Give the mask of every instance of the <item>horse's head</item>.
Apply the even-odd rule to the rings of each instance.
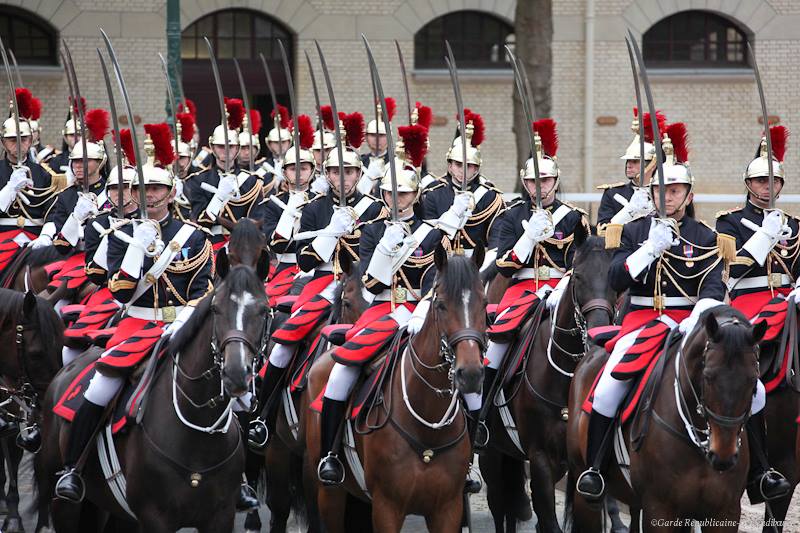
[[[358,261],[353,262],[348,253],[343,254],[340,262],[340,266],[344,275],[337,291],[336,295],[336,299],[333,306],[333,323],[355,323],[359,317],[368,308],[368,303],[364,298],[362,291],[363,287],[363,283],[359,271],[359,266]]]
[[[221,359],[222,379],[225,390],[230,396],[239,397],[246,393],[253,376],[253,362],[262,346],[264,338],[268,302],[261,279],[250,266],[239,265],[231,269],[224,281],[213,295],[211,303],[212,323],[212,348],[215,358]]]
[[[705,312],[701,317],[701,323],[687,342],[684,351],[692,390],[690,394],[697,395],[698,411],[708,427],[708,442],[705,447],[707,458],[715,470],[724,471],[733,467],[738,461],[741,431],[750,415],[752,398],[755,390],[758,376],[758,359],[757,344],[764,336],[768,325],[763,320],[752,326],[744,315],[732,308],[721,306]],[[688,371],[686,367],[681,367],[678,372]],[[685,398],[691,403],[695,398]]]
[[[560,305],[560,313],[573,313],[579,326],[583,326],[587,330],[595,327],[609,325],[613,322],[616,294],[608,282],[608,273],[613,255],[612,251],[606,249],[604,238],[590,235],[588,230],[580,223],[576,228],[574,234],[574,242],[576,249],[573,261],[569,295],[572,305]]]
[[[478,269],[483,259],[483,248],[476,249],[471,258],[461,255],[448,256],[447,252],[439,245],[434,254],[437,272],[432,303],[426,320],[427,326],[432,320],[439,337],[440,349],[444,357],[452,359],[454,385],[463,393],[480,392],[483,376],[483,355],[485,347],[486,315],[486,300]]]
[[[266,237],[261,229],[261,221],[257,221],[247,218],[242,218],[234,225],[227,247],[220,249],[217,254],[216,265],[217,273],[221,279],[225,279],[229,271],[234,267],[240,265],[248,266],[254,269],[262,280],[266,279],[269,272],[269,255],[267,249]]]

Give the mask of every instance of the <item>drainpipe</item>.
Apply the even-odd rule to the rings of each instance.
[[[585,79],[584,112],[584,145],[583,149],[584,163],[584,192],[592,192],[593,184],[593,121],[594,117],[593,102],[594,47],[594,0],[586,0],[585,11]]]
[[[179,85],[182,74],[181,55],[181,34],[180,11],[180,0],[167,0],[167,14],[166,27],[167,49],[167,60],[169,77],[172,88],[173,94],[178,95],[182,95],[182,90]],[[171,115],[170,105],[167,99],[166,106],[166,113],[170,121],[175,119]]]

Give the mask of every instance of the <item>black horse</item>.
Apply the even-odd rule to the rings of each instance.
[[[195,527],[201,532],[229,531],[233,528],[236,499],[244,466],[244,449],[241,433],[231,410],[233,402],[248,391],[252,378],[252,364],[263,335],[267,304],[262,282],[252,267],[238,266],[230,269],[223,283],[201,301],[192,316],[171,341],[154,378],[140,422],[114,438],[122,470],[127,482],[126,501],[138,521],[140,531],[157,532],[175,531],[181,527]],[[45,398],[44,442],[42,451],[37,455],[36,472],[39,488],[39,529],[47,524],[56,473],[63,463],[62,452],[70,426],[52,412],[54,404],[74,378],[93,358],[85,355],[70,364],[53,381]],[[122,519],[130,517],[116,501],[103,476],[97,455],[92,448],[84,468],[87,490],[84,506],[92,504]],[[77,506],[56,499],[52,505],[53,522],[58,531],[76,531],[80,529]]]

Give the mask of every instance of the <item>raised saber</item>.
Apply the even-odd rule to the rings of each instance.
[[[299,122],[294,94],[294,88],[291,70],[289,65],[288,56],[282,41],[278,39],[278,42],[282,58],[289,95],[289,99],[292,117],[293,129],[293,140],[295,155],[295,190],[300,192],[300,172],[301,174],[300,155]]]
[[[448,67],[458,109],[458,114],[460,123],[462,152],[463,157],[462,161],[462,180],[460,187],[462,192],[466,190],[467,184],[468,163],[467,155],[466,123],[462,97],[460,90],[460,86],[455,59],[449,41],[446,40],[445,43],[448,55],[445,59]],[[454,179],[454,185],[456,180]]]
[[[330,101],[333,117],[336,140],[336,146],[338,158],[339,176],[339,203],[342,207],[346,205],[346,197],[344,189],[345,185],[344,175],[343,154],[343,150],[339,120],[334,94],[333,88],[324,55],[318,41],[314,40],[319,55],[324,77],[326,84]]]
[[[250,155],[248,163],[250,173],[253,174],[254,170],[254,157],[255,157],[253,140],[252,125],[251,123],[252,117],[248,97],[248,95],[241,70],[237,59],[233,58],[235,68],[240,86],[240,92],[241,92],[247,118],[247,132],[249,137]]]
[[[408,118],[409,124],[413,123],[412,122],[412,108],[410,96],[409,86],[407,76],[407,72],[404,59],[401,48],[398,41],[396,39],[395,42],[396,48],[401,69],[401,72],[405,95]]]
[[[774,186],[774,172],[772,152],[772,146],[768,114],[763,86],[754,52],[748,40],[747,45],[750,58],[752,63],[755,80],[756,80],[759,94],[763,122],[765,129],[765,138],[767,150],[768,182],[769,199],[768,208],[773,210],[775,201]]]
[[[71,77],[75,100],[78,104],[78,114],[80,122],[82,154],[83,172],[83,192],[89,193],[88,159],[86,133],[86,126],[83,106],[81,105],[82,101],[78,80],[69,48],[65,40],[62,39],[62,43],[68,64],[68,77]]]
[[[124,195],[123,190],[124,186],[122,152],[120,131],[111,81],[109,75],[105,60],[99,48],[95,49],[99,57],[108,95],[110,111],[112,119],[114,140],[115,144],[115,156],[117,164],[118,174],[118,195],[117,212],[120,219],[124,219]]]
[[[663,158],[663,152],[661,144],[661,137],[656,116],[656,110],[654,104],[646,67],[637,41],[630,28],[628,31],[628,42],[633,48],[644,88],[651,119],[651,124],[656,152],[657,164],[657,171],[659,187],[658,210],[659,218],[666,219],[665,190],[665,183],[662,160]]]
[[[260,57],[267,81],[273,106],[273,126],[278,132],[278,144],[279,158],[283,159],[282,145],[280,133],[280,123],[278,117],[279,111],[277,99],[271,73],[263,53],[259,53],[259,57]]]
[[[533,129],[533,116],[528,98],[528,94],[524,87],[524,82],[515,56],[507,44],[505,48],[513,68],[515,80],[515,86],[521,101],[526,120],[526,129],[529,142],[529,146],[534,169],[535,193],[535,205],[537,209],[541,209],[542,205],[541,184],[538,163],[538,155],[536,151]]]
[[[173,171],[176,179],[180,179],[180,165],[178,151],[179,153],[179,138],[177,128],[177,112],[176,103],[169,74],[168,65],[166,60],[162,54],[158,52],[158,55],[162,64],[162,68],[165,78],[170,109],[172,117],[172,131],[174,140],[175,158],[173,165]]]
[[[397,200],[397,171],[395,166],[394,147],[393,135],[391,130],[388,113],[384,112],[382,117],[386,132],[388,154],[390,155],[389,162],[392,201],[391,212],[392,221],[395,222],[399,219],[398,215]],[[365,46],[370,66],[370,71],[373,82],[381,102],[384,107],[386,104],[385,95],[383,89],[379,73],[370,45],[363,32],[361,36]]]
[[[228,137],[228,130],[229,126],[225,108],[224,95],[220,76],[216,59],[212,45],[206,36],[204,38],[208,49],[214,78],[217,91],[221,117],[221,121],[223,128],[223,137],[225,148],[225,160],[223,165],[224,171],[227,175],[230,169],[230,141]]]
[[[13,51],[9,47],[8,54],[14,67],[14,71],[16,79],[17,85],[19,87],[24,87],[24,85],[17,60]]]
[[[632,70],[637,106],[637,111],[639,122],[640,169],[639,176],[639,186],[644,186],[645,161],[644,146],[644,111],[642,105],[640,83],[633,50],[629,40],[625,39],[629,55]],[[651,120],[658,118],[651,115]]]
[[[321,106],[319,96],[314,70],[308,52],[304,51],[308,66],[313,89],[317,112],[317,127],[320,141],[321,167],[320,171],[322,176],[326,176],[324,162],[325,158],[324,137],[324,123],[321,110]]]
[[[17,162],[15,166],[19,167],[23,166],[19,115],[18,108],[18,104],[16,96],[16,88],[12,77],[7,54],[2,40],[0,37],[0,53],[2,56],[10,91],[10,101],[12,105],[13,115],[16,128],[16,148]]]
[[[530,81],[526,70],[519,57],[515,57],[515,63],[520,76],[520,80],[524,87],[527,98],[528,107],[530,112],[531,121],[536,121],[536,108]],[[539,175],[538,164],[538,157],[534,156],[534,164],[536,175],[539,176],[536,185],[538,198],[541,198],[541,179]],[[532,123],[530,127],[534,127]]]
[[[107,48],[108,53],[113,66],[120,91],[123,98],[130,127],[136,167],[138,176],[139,186],[139,206],[140,216],[142,220],[147,219],[146,200],[146,195],[141,154],[139,147],[138,140],[133,113],[127,89],[115,51],[109,38],[104,30],[100,27],[100,31]]]

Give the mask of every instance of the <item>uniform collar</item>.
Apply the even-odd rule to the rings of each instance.
[[[163,219],[159,220],[159,224],[162,229],[165,228],[172,222],[173,218],[170,210],[167,214]]]
[[[749,197],[748,197],[745,204],[744,210],[748,213],[757,214],[755,215],[763,216],[764,213],[763,209],[759,207],[752,203]]]
[[[346,197],[346,206],[353,206],[360,200],[363,195],[356,189],[352,194]],[[329,197],[334,205],[339,205],[339,196],[338,192],[335,192],[331,186],[327,193],[328,199]]]

